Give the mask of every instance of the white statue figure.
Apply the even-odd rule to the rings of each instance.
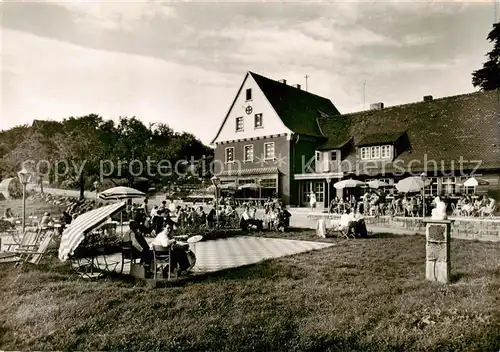
[[[436,206],[432,211],[432,217],[430,217],[434,220],[445,220],[447,219],[446,208],[446,203],[445,203],[441,200],[439,196],[437,197],[436,197],[434,203],[435,201]]]

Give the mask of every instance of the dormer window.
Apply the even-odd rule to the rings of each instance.
[[[391,145],[384,145],[380,146],[360,147],[360,156],[361,160],[373,160],[388,159],[392,159],[393,155],[393,146]]]
[[[248,101],[252,100],[252,89],[250,88],[248,89],[246,89],[246,101]]]
[[[383,145],[385,146],[381,146],[381,150],[380,157],[383,159],[387,159],[392,158],[392,146],[388,145]]]

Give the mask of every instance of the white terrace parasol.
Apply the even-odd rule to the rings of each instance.
[[[363,182],[358,180],[349,179],[347,180],[340,181],[335,183],[334,186],[336,189],[351,188],[355,188],[360,187],[368,185],[367,184]]]

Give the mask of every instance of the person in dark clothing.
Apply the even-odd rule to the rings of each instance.
[[[291,214],[286,208],[282,207],[279,210],[277,218],[278,220],[278,227],[277,225],[278,230],[282,231],[283,232],[289,228],[290,224],[290,220]]]
[[[173,231],[177,225],[177,223],[171,219],[173,218],[170,217],[170,213],[169,209],[165,209],[165,212],[163,217],[162,228],[167,227],[165,226],[170,226],[170,227]],[[159,233],[158,231],[157,233]]]
[[[148,265],[150,265],[152,260],[152,252],[151,252],[148,244],[140,230],[140,225],[134,221],[130,221],[129,225],[130,229],[123,237],[123,243],[129,243],[132,250],[138,252],[141,258],[141,263]]]
[[[207,221],[208,227],[213,228],[216,222],[216,210],[213,208],[212,208],[207,216]]]
[[[63,235],[62,234],[64,230],[72,221],[73,220],[71,216],[67,211],[63,211],[61,215],[60,220],[61,225],[59,229],[59,234]]]
[[[263,221],[261,220],[255,219],[255,217],[251,216],[248,207],[245,207],[245,209],[241,216],[240,221],[240,228],[243,230],[249,230],[253,227],[256,227],[259,231],[263,229]]]
[[[354,232],[356,237],[361,237],[363,238],[368,237],[368,233],[364,219],[360,219],[356,221],[356,226],[355,224]]]

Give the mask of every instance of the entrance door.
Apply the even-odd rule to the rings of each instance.
[[[325,188],[325,181],[321,180],[322,181],[300,181],[299,192],[300,205],[303,207],[310,207],[309,200],[309,196],[311,191],[315,193],[317,202],[317,208],[324,208],[326,186]]]

